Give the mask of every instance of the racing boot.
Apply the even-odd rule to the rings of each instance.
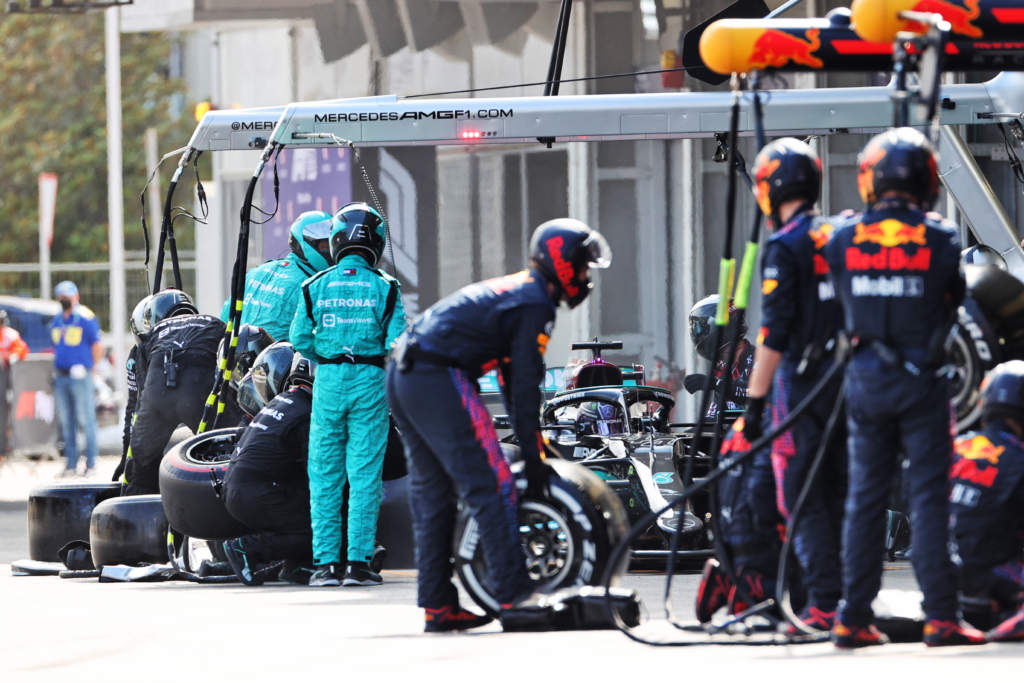
[[[980,631],[958,621],[949,621],[933,619],[928,619],[925,624],[923,634],[923,640],[926,646],[933,647],[963,645],[980,645],[986,642],[985,634]]]
[[[425,608],[424,612],[425,620],[424,632],[430,633],[460,631],[471,629],[488,624],[494,619],[488,615],[479,615],[455,605],[438,608]]]
[[[257,574],[254,564],[245,549],[241,538],[226,540],[222,544],[223,551],[234,573],[243,584],[251,586],[263,585],[263,578]]]
[[[872,624],[865,626],[846,626],[837,617],[831,630],[832,641],[836,648],[843,649],[853,649],[890,643],[888,637],[882,633]]]
[[[372,558],[369,564],[371,571],[379,573],[383,567],[387,556],[387,548],[378,542],[375,546]]]
[[[815,630],[827,633],[831,631],[834,625],[836,616],[836,608],[834,607],[829,611],[821,609],[812,605],[808,605],[799,615],[799,619],[806,625]],[[793,624],[787,624],[784,633],[789,636],[797,636],[808,635],[803,630],[799,629]]]
[[[335,587],[341,585],[338,568],[337,564],[331,563],[332,564],[317,565],[313,574],[310,578],[308,585],[311,587]]]
[[[350,561],[343,578],[342,586],[376,586],[382,584],[382,578],[380,574],[372,570],[367,562],[362,562]]]
[[[314,570],[304,566],[299,563],[292,560],[286,560],[278,574],[278,580],[287,583],[299,585],[308,585],[313,574]]]
[[[705,563],[696,598],[696,617],[701,624],[710,622],[715,612],[729,603],[730,594],[733,586],[725,572],[721,570],[719,562],[713,558],[709,558]]]
[[[739,585],[734,585],[730,589],[728,600],[728,614],[739,614],[750,608],[753,604],[748,604],[747,597],[755,604],[765,600],[766,594],[764,587],[767,582],[763,574],[753,570],[742,569],[738,577]],[[746,598],[740,590],[739,586],[743,587],[747,594]]]
[[[1020,641],[1024,640],[1024,609],[1004,621],[994,628],[986,633],[987,640],[991,642],[1001,642]]]

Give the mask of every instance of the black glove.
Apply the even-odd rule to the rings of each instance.
[[[683,382],[685,390],[689,393],[694,394],[702,390],[704,384],[706,379],[706,375],[695,373],[694,374],[690,374],[685,377]]]
[[[547,474],[546,469],[539,458],[524,460],[523,474],[526,480],[526,485],[525,496],[533,498],[542,497],[545,495],[547,484]]]
[[[742,432],[747,441],[752,443],[763,435],[762,420],[765,403],[765,397],[758,398],[748,398],[746,409],[742,417],[743,421],[743,427]]]

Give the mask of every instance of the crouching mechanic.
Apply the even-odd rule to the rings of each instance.
[[[957,227],[928,211],[938,195],[937,157],[929,140],[912,128],[892,129],[872,138],[859,155],[858,188],[867,210],[836,221],[834,232],[824,250],[836,292],[844,310],[845,328],[856,348],[845,369],[844,387],[848,427],[849,480],[842,539],[843,597],[832,633],[836,647],[851,648],[885,643],[886,639],[874,625],[871,604],[881,585],[886,505],[902,452],[907,461],[903,471],[914,537],[912,564],[924,597],[924,644],[931,646],[983,643],[985,634],[960,624],[956,587],[956,573],[948,552],[948,472],[953,450],[949,378],[940,369],[945,363],[944,343],[965,291]]]
[[[311,586],[379,586],[382,577],[368,566],[374,554],[377,519],[382,496],[382,466],[390,428],[384,386],[386,351],[405,327],[405,316],[397,280],[376,269],[386,244],[386,226],[380,214],[364,203],[347,204],[335,215],[330,246],[336,265],[307,280],[290,329],[290,339],[299,353],[319,363],[314,393],[309,456],[309,469],[314,561],[318,569],[309,582]],[[343,489],[347,479],[349,486],[347,525],[347,570],[340,577],[341,513]]]
[[[1024,558],[1021,553],[1024,542],[1024,361],[1016,360],[1001,364],[989,372],[980,394],[982,429],[959,438],[955,445],[955,458],[951,471],[951,533],[954,551],[954,562],[958,567],[966,617],[976,626],[988,629],[1004,617],[1010,616],[987,634],[988,640],[1024,640]]]
[[[744,416],[744,435],[750,442],[762,436],[762,417],[767,396],[772,394],[772,427],[780,425],[817,384],[829,365],[829,349],[842,323],[842,312],[828,277],[828,267],[821,252],[833,229],[815,209],[821,186],[821,163],[809,145],[793,138],[783,138],[766,145],[754,161],[757,199],[773,234],[768,238],[762,261],[762,323],[749,384],[747,410]],[[809,600],[799,618],[810,628],[830,632],[842,591],[839,549],[846,474],[845,415],[839,415],[818,474],[805,500],[792,542],[801,569]],[[773,441],[771,458],[776,480],[778,510],[787,522],[819,448],[830,413],[839,400],[842,379],[838,374],[789,430]]]
[[[560,301],[574,308],[586,298],[591,288],[589,269],[608,267],[612,255],[603,237],[579,221],[566,218],[549,221],[536,229],[530,243],[531,262],[528,270],[470,285],[438,302],[417,319],[396,346],[388,371],[388,399],[403,440],[410,473],[410,501],[416,545],[418,576],[418,605],[425,609],[425,631],[447,631],[474,628],[491,620],[460,608],[450,561],[458,497],[462,499],[480,527],[480,539],[496,597],[504,610],[533,591],[519,537],[516,482],[500,449],[491,418],[478,393],[477,378],[496,366],[502,372],[505,400],[521,450],[529,492],[542,492],[544,485],[539,427],[543,357]]]
[[[301,569],[312,565],[312,540],[307,469],[307,455],[313,384],[316,365],[298,354],[291,354],[285,391],[275,396],[261,396],[267,402],[244,431],[234,452],[224,482],[224,502],[229,513],[255,532],[223,543],[224,552],[239,579],[247,585],[258,585],[264,582],[254,571],[258,564],[286,560],[279,576],[284,580],[305,583],[312,571]],[[273,362],[280,363],[290,360],[274,353]]]
[[[330,253],[329,240],[332,224],[332,217],[324,211],[308,211],[299,215],[290,227],[289,238],[290,256],[271,260],[249,271],[245,279],[241,322],[263,328],[276,341],[289,341],[289,328],[301,295],[301,285],[308,278],[330,266]],[[228,320],[230,301],[226,301],[220,317],[224,320]]]
[[[206,401],[215,379],[217,347],[225,332],[225,324],[215,317],[199,314],[188,295],[179,290],[167,289],[152,295],[141,314],[149,330],[137,345],[135,369],[138,393],[122,475],[122,495],[158,494],[158,469],[164,450],[175,428],[182,423],[195,432],[201,418]],[[229,404],[223,416],[226,424],[237,424],[239,416],[237,405]]]

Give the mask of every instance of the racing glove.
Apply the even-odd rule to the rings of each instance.
[[[748,397],[746,409],[743,415],[743,427],[742,432],[747,441],[751,443],[762,436],[763,432],[762,421],[765,403],[765,397],[757,397],[759,398]]]

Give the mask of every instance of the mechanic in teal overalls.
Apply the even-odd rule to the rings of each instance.
[[[276,341],[289,341],[289,326],[300,298],[301,284],[308,278],[330,266],[329,238],[331,233],[332,219],[328,213],[321,211],[308,211],[299,215],[290,227],[289,244],[292,253],[285,257],[268,261],[248,272],[246,276],[241,323],[261,327]],[[226,300],[220,318],[227,322],[230,302]]]
[[[379,585],[382,577],[368,567],[374,551],[376,527],[382,492],[382,466],[388,436],[389,420],[384,381],[386,351],[405,328],[405,316],[397,280],[376,269],[386,243],[386,226],[379,213],[363,202],[345,205],[334,217],[329,249],[336,264],[303,283],[301,295],[290,330],[290,339],[297,352],[320,363],[314,387],[308,463],[315,571],[309,586],[358,586]],[[342,495],[346,479],[349,485],[347,567],[343,577],[339,575]]]

